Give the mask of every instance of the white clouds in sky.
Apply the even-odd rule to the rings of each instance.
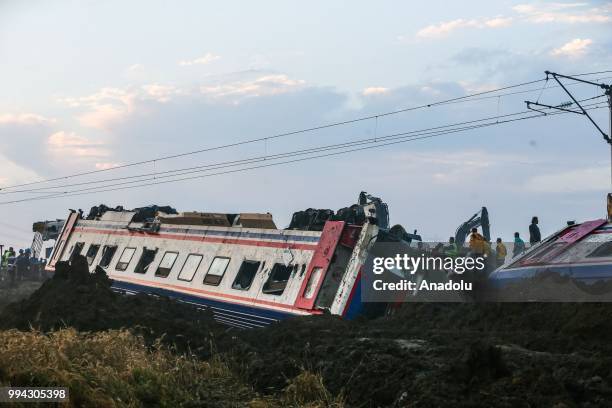
[[[120,165],[120,163],[110,162],[101,162],[99,163],[95,163],[95,169],[98,170],[107,170],[116,167]]]
[[[305,81],[300,79],[293,79],[283,74],[272,74],[270,75],[263,75],[254,79],[234,81],[213,85],[201,85],[200,90],[201,94],[216,98],[223,97],[255,97],[259,96],[280,94],[295,91],[303,88]],[[235,98],[232,102],[238,102]]]
[[[373,86],[375,87],[368,87],[363,90],[362,93],[363,96],[368,96],[385,94],[389,92],[389,89],[384,87],[379,87]]]
[[[554,49],[549,53],[553,56],[558,57],[565,57],[576,58],[581,56],[585,54],[588,48],[592,43],[592,39],[584,39],[576,38],[566,43],[560,47]]]
[[[517,16],[500,16],[485,18],[475,18],[467,19],[461,18],[429,25],[416,32],[416,38],[429,39],[446,37],[456,30],[470,28],[476,29],[509,27],[515,22],[524,22],[536,24],[549,23],[564,23],[568,24],[587,23],[605,23],[612,22],[611,9],[607,7],[597,8],[586,8],[589,3],[552,3],[519,4],[511,8]]]
[[[59,156],[68,157],[75,156],[84,158],[101,157],[109,156],[109,152],[104,148],[102,143],[98,142],[93,142],[86,138],[78,135],[73,132],[59,131],[50,135],[48,139],[48,145],[51,153]]]
[[[284,74],[261,73],[251,78],[244,78],[218,81],[211,84],[205,84],[194,87],[179,87],[172,85],[154,83],[137,87],[115,88],[104,87],[92,94],[86,96],[62,98],[58,100],[70,107],[83,110],[77,117],[81,125],[86,127],[104,130],[108,130],[115,124],[122,121],[134,113],[143,111],[143,102],[149,102],[166,103],[178,97],[184,96],[205,97],[217,99],[222,98],[226,102],[237,104],[244,98],[283,94],[304,89],[306,84],[304,80],[292,78]]]
[[[8,113],[0,114],[0,124],[26,124],[31,125],[42,124],[46,125],[51,124],[56,122],[56,120],[52,118],[47,118],[41,115],[30,113],[22,113],[18,114]]]
[[[128,72],[141,72],[143,69],[144,71],[144,66],[141,64],[134,64],[130,66],[127,69]]]
[[[527,22],[536,23],[567,23],[571,24],[578,23],[604,23],[612,21],[612,16],[605,14],[604,10],[594,8],[583,10],[589,3],[546,3],[544,4],[521,4],[513,7],[513,10],[521,15]]]
[[[498,28],[510,26],[513,19],[510,17],[503,17],[499,16],[497,17],[482,19],[459,19],[430,25],[418,31],[416,35],[421,38],[436,38],[446,36],[457,29],[466,28]]]
[[[134,112],[136,100],[151,100],[162,103],[167,102],[175,95],[180,94],[182,91],[171,85],[163,85],[154,83],[139,87],[119,88],[108,87],[102,88],[96,92],[87,96],[62,98],[58,100],[70,107],[83,109],[85,111],[77,117],[82,126],[105,130],[111,125],[121,120],[126,116]]]
[[[220,56],[210,53],[206,53],[206,54],[200,57],[190,60],[182,60],[177,63],[181,66],[205,65],[222,58]]]
[[[581,193],[593,191],[605,191],[610,182],[610,171],[609,167],[604,166],[600,167],[593,167],[574,169],[562,172],[537,175],[528,180],[524,188],[530,193],[536,192],[541,193]]]
[[[0,185],[4,186],[32,181],[40,178],[34,170],[33,170],[18,164],[8,159],[8,157],[0,153]]]

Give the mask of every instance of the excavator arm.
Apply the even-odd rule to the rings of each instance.
[[[486,241],[490,241],[490,225],[489,220],[488,211],[486,207],[482,207],[480,211],[475,214],[469,219],[463,223],[457,228],[455,236],[455,242],[457,246],[463,246],[466,240],[466,239],[472,228],[482,227],[483,235]]]

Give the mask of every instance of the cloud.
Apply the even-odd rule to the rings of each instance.
[[[170,85],[162,85],[155,83],[156,84],[144,85],[142,88],[148,96],[158,102],[164,103],[169,101],[172,97],[181,94],[183,91],[182,90]]]
[[[432,183],[440,185],[456,185],[468,180],[475,182],[494,179],[497,175],[518,164],[531,165],[537,163],[519,155],[499,153],[477,149],[463,149],[454,151],[436,150],[438,151],[406,152],[393,154],[384,162],[389,163],[402,163],[394,166],[399,174],[417,173],[422,183]],[[423,169],[429,169],[425,172],[419,172]]]
[[[552,3],[515,5],[512,9],[518,16],[502,16],[468,19],[460,18],[426,26],[415,33],[417,38],[439,38],[447,36],[456,30],[470,28],[476,29],[509,27],[516,21],[520,21],[537,24],[544,23],[566,23],[570,24],[581,23],[606,23],[612,21],[611,11],[612,7],[607,6],[596,8],[590,8],[584,9],[589,3]],[[399,36],[398,39],[405,40],[405,36]]]
[[[487,27],[492,28],[496,28],[507,27],[511,25],[513,21],[513,17],[496,17],[484,21],[484,25]]]
[[[416,33],[417,37],[426,38],[435,38],[447,36],[453,31],[464,28],[499,28],[511,26],[513,19],[510,17],[504,17],[498,16],[498,17],[478,19],[458,19],[427,26]]]
[[[51,118],[47,118],[43,116],[31,113],[26,113],[16,114],[7,113],[3,114],[0,114],[0,124],[14,124],[45,125],[52,124],[56,122],[56,120]]]
[[[0,152],[3,155],[10,161],[21,167],[26,168],[41,174],[50,171],[51,166],[46,159],[46,140],[49,134],[53,132],[57,121],[35,113],[0,113]]]
[[[592,8],[584,10],[588,3],[546,3],[542,4],[520,4],[513,7],[513,10],[519,14],[525,21],[538,24],[543,23],[566,23],[570,24],[583,23],[604,23],[612,21],[612,17],[606,13],[609,12],[605,9]]]
[[[545,174],[534,176],[525,183],[525,188],[528,193],[538,192],[541,193],[575,193],[586,192],[605,191],[610,182],[610,172],[609,167],[588,167],[549,174]]]
[[[249,71],[243,74],[238,78],[223,79],[193,87],[178,87],[173,85],[154,83],[136,87],[117,88],[105,87],[87,96],[59,98],[59,101],[72,108],[81,110],[77,117],[81,125],[102,130],[108,130],[128,117],[137,113],[146,114],[150,109],[149,103],[167,103],[177,98],[188,96],[196,97],[201,96],[213,99],[222,99],[226,102],[233,103],[238,103],[245,98],[280,94],[297,91],[304,88],[306,84],[305,80],[294,79],[284,74],[266,73],[255,71]]]
[[[367,87],[362,91],[362,95],[365,96],[377,95],[384,94],[389,92],[389,89],[384,87]]]
[[[221,58],[220,56],[212,54],[213,53],[206,53],[204,56],[190,60],[182,60],[177,63],[181,66],[206,65]]]
[[[103,162],[101,163],[95,163],[95,168],[98,170],[105,170],[116,167],[120,165],[120,163],[110,162]]]
[[[140,72],[144,70],[144,66],[141,64],[134,64],[130,66],[127,69],[128,72]]]
[[[84,158],[103,157],[110,155],[108,151],[102,147],[102,143],[98,142],[93,142],[84,137],[80,136],[73,132],[58,131],[50,135],[47,142],[51,153],[68,159],[75,156]]]
[[[5,186],[29,182],[40,178],[36,172],[31,169],[16,163],[4,155],[0,154],[0,186]]]
[[[70,97],[58,99],[59,101],[73,108],[77,108],[84,111],[77,116],[82,126],[106,130],[113,124],[121,121],[130,114],[134,112],[135,106],[137,100],[144,101],[148,100],[163,103],[167,102],[173,97],[180,94],[184,91],[173,86],[154,83],[137,87],[119,88],[105,87],[92,94],[81,97]]]
[[[551,50],[550,54],[557,57],[562,56],[573,58],[579,57],[585,54],[588,48],[592,43],[592,39],[583,39],[577,38],[570,41],[558,48]]]
[[[66,104],[70,107],[83,109],[85,112],[77,116],[82,126],[102,129],[106,129],[109,124],[119,121],[132,110],[136,93],[130,90],[109,87],[105,87],[94,93],[81,97],[74,97],[60,98],[59,102]]]
[[[293,79],[283,74],[273,74],[271,75],[264,75],[250,80],[234,81],[211,85],[204,85],[200,86],[200,93],[204,95],[216,98],[233,97],[233,103],[239,102],[234,98],[249,97],[254,97],[279,94],[296,91],[303,88],[305,84],[305,80]]]

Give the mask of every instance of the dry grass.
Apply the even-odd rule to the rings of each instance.
[[[23,332],[15,330],[0,331],[0,385],[25,386],[57,386],[68,387],[70,391],[70,403],[66,406],[91,407],[164,407],[187,406],[270,408],[283,407],[333,407],[340,408],[344,405],[340,399],[332,397],[324,386],[320,376],[304,372],[294,379],[283,392],[276,396],[259,397],[233,373],[225,362],[218,358],[203,362],[184,355],[177,355],[161,345],[151,348],[146,346],[143,339],[126,331],[111,331],[95,333],[80,333],[70,328],[45,334],[37,331]]]
[[[292,380],[279,396],[265,398],[255,398],[248,404],[249,408],[281,408],[285,407],[306,408],[345,408],[345,400],[341,397],[333,397],[324,385],[321,375],[312,373],[307,371],[304,371]]]
[[[197,401],[207,401],[208,406],[238,406],[252,398],[250,389],[240,384],[223,362],[216,360],[205,362],[174,354],[160,346],[152,350],[146,347],[142,339],[126,331],[111,331],[92,334],[80,334],[72,329],[65,329],[45,335],[39,332],[22,332],[14,330],[0,332],[0,383],[16,386],[64,386],[70,389],[70,405],[86,407],[106,407],[175,406]]]

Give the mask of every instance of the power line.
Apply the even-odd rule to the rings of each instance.
[[[100,169],[63,176],[25,183],[17,184],[0,188],[0,190],[37,184],[95,174],[130,167],[193,155],[232,147],[280,138],[298,134],[320,130],[369,120],[382,117],[394,115],[411,111],[447,104],[467,99],[477,96],[488,94],[541,82],[546,79],[540,79],[538,80],[530,81],[475,93],[459,97],[452,98],[441,101],[416,106],[357,118],[349,120],[336,122],[289,132],[232,143],[172,155],[162,156],[157,158],[128,163],[104,169]]]
[[[243,145],[285,137],[298,134],[340,126],[407,112],[416,110],[426,108],[464,101],[477,96],[489,94],[545,81],[545,79],[539,79],[480,92],[436,102],[416,106],[362,117],[303,129],[289,132],[222,145],[172,155],[162,156],[157,158],[128,163],[104,169],[100,169],[36,181],[7,186],[0,188],[0,190],[3,190],[67,179],[110,171],[130,167],[172,159]],[[574,76],[585,76],[612,73],[612,70],[594,72],[578,74]],[[493,97],[503,96],[497,95]]]
[[[367,146],[330,153],[291,160],[248,167],[208,174],[142,184],[111,188],[104,188],[91,191],[76,190],[65,194],[60,194],[0,202],[1,205],[31,201],[85,195],[103,192],[117,191],[151,186],[154,185],[164,184],[228,174],[269,167],[305,161],[320,158],[333,156],[380,147],[440,136],[448,134],[461,132],[474,129],[492,126],[518,121],[548,116],[563,114],[567,112],[556,112],[548,114],[536,114],[530,116],[480,124],[458,129],[452,129],[427,135],[401,139],[386,143],[379,143],[371,146]],[[608,106],[598,106],[587,109],[592,110],[606,107]]]
[[[157,172],[151,172],[128,176],[110,178],[62,185],[11,191],[0,192],[1,195],[20,193],[32,193],[32,192],[53,194],[58,192],[48,190],[55,189],[87,185],[112,181],[116,181],[153,176],[175,173],[189,170],[209,168],[227,164],[232,164],[236,165],[251,162],[249,161],[264,159],[262,160],[278,158],[277,156],[282,156],[288,153],[283,153],[275,155],[267,155],[238,160],[215,163]],[[418,133],[481,122],[488,120],[497,119],[519,115],[532,112],[528,110],[509,114],[492,116],[479,119],[449,124],[406,132],[399,133],[381,137],[369,138],[352,141],[348,142],[301,150],[290,152],[293,153],[307,153],[324,148],[340,147],[354,143],[365,142],[375,140],[383,140],[389,137],[412,134]]]
[[[316,147],[270,155],[258,156],[244,159],[207,164],[157,172],[149,172],[136,175],[110,178],[99,180],[36,188],[3,192],[0,192],[0,195],[23,193],[33,193],[53,195],[59,193],[65,194],[67,192],[53,191],[48,191],[51,189],[58,189],[103,183],[107,182],[140,179],[125,183],[115,184],[120,185],[150,180],[152,179],[142,179],[153,175],[153,179],[160,178],[165,178],[204,171],[216,170],[220,168],[231,167],[260,161],[271,160],[297,155],[301,155],[318,152],[322,150],[342,148],[354,144],[372,143],[372,141],[383,140],[400,136],[416,135],[435,130],[439,130],[449,128],[497,119],[505,118],[530,113],[530,110],[524,111],[472,120],[405,132],[393,134],[386,136],[354,140],[342,143]],[[596,99],[606,95],[603,95],[581,100],[580,102]],[[89,188],[84,190],[91,190],[95,188],[101,188],[115,185],[108,185]]]

